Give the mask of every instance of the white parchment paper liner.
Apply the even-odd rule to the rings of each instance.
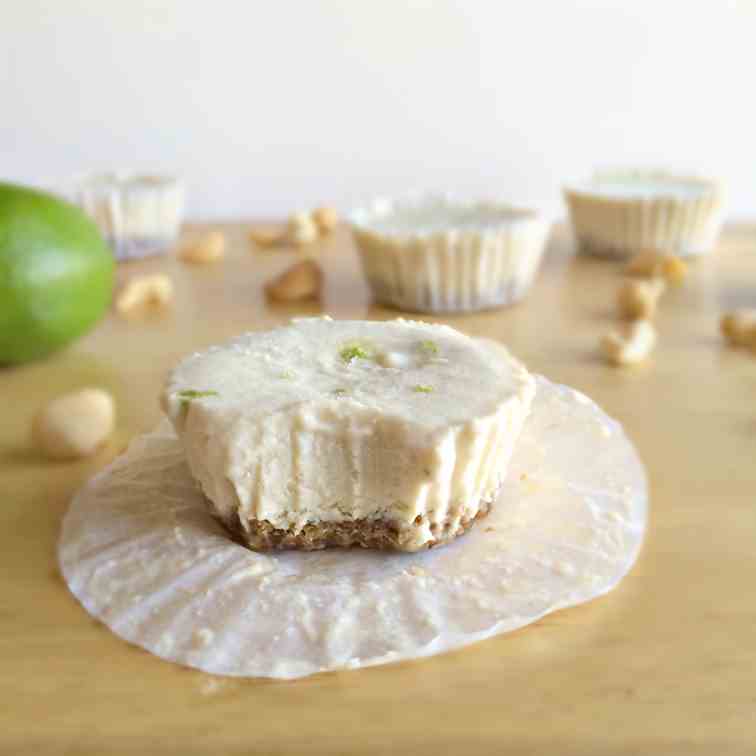
[[[257,554],[229,540],[223,528],[211,517],[186,468],[178,443],[167,423],[142,438],[76,496],[64,521],[59,550],[61,570],[71,590],[87,610],[121,637],[165,659],[216,674],[294,678],[329,670],[360,667],[432,655],[519,628],[557,609],[588,601],[612,589],[630,569],[639,551],[646,523],[647,491],[643,467],[620,426],[582,394],[539,378],[536,400],[516,450],[504,488],[490,516],[449,546],[417,554],[397,554],[362,550]]]

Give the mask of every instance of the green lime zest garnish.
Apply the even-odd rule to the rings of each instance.
[[[337,388],[332,391],[332,395],[339,397],[344,396],[347,394],[347,390],[343,388]]]
[[[182,409],[186,409],[191,401],[198,398],[215,396],[219,396],[218,392],[213,390],[196,390],[188,389],[177,392],[180,399],[180,405]]]
[[[352,342],[344,345],[339,353],[341,358],[345,363],[349,364],[355,359],[369,359],[373,356],[372,352],[364,345],[356,342]]]
[[[433,386],[421,384],[413,386],[413,391],[417,393],[430,393],[434,391]]]
[[[436,342],[429,340],[424,340],[419,343],[419,347],[420,351],[427,355],[434,355],[438,354],[439,348]]]
[[[296,377],[296,375],[293,370],[288,369],[283,371],[282,371],[280,375],[280,378],[285,379],[292,379]]]

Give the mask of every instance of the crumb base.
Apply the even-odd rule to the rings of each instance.
[[[277,528],[267,520],[249,519],[244,526],[239,520],[223,523],[235,540],[255,551],[268,551],[289,549],[311,551],[334,547],[347,548],[356,547],[379,550],[413,552],[432,548],[449,542],[465,532],[478,520],[486,516],[492,506],[488,503],[482,503],[475,515],[462,519],[455,527],[449,523],[431,526],[432,538],[424,542],[418,542],[415,531],[421,527],[421,521],[409,528],[399,528],[392,521],[361,519],[350,521],[307,523],[301,530]]]

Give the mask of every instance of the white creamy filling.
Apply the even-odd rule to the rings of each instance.
[[[577,184],[573,187],[576,191],[587,194],[610,198],[625,198],[658,199],[669,198],[685,200],[690,199],[697,199],[713,194],[713,186],[706,182],[678,179],[671,177],[640,177],[624,176],[622,177],[601,177]]]
[[[250,334],[227,346],[188,358],[171,376],[164,397],[164,405],[182,439],[190,468],[219,515],[227,521],[267,520],[277,528],[299,530],[309,523],[385,519],[410,533],[415,546],[432,539],[432,526],[455,528],[495,496],[534,393],[534,380],[506,351],[470,339],[447,327],[401,321],[390,323],[335,322],[312,319],[266,334]]]
[[[402,236],[424,236],[453,231],[483,233],[488,231],[506,229],[535,219],[535,213],[492,202],[458,202],[444,196],[429,196],[411,200],[379,200],[368,208],[356,211],[352,215],[352,222],[360,228],[377,233]]]

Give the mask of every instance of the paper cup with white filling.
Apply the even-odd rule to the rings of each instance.
[[[683,257],[698,256],[711,251],[715,246],[724,219],[725,191],[720,183],[703,178],[688,177],[653,171],[608,171],[597,173],[592,179],[565,186],[563,191],[578,249],[584,253],[616,259],[627,259],[646,249]]]
[[[458,201],[447,195],[429,195],[395,200],[377,200],[372,205],[352,212],[350,219],[365,274],[376,302],[403,310],[419,312],[459,312],[480,310],[513,304],[523,297],[531,286],[540,264],[549,227],[547,222],[533,210],[520,209],[494,201]]]
[[[181,227],[184,199],[184,186],[180,179],[170,176],[105,173],[78,177],[70,182],[66,192],[70,199],[79,205],[94,219],[119,260],[137,258],[165,252],[175,243]]]

